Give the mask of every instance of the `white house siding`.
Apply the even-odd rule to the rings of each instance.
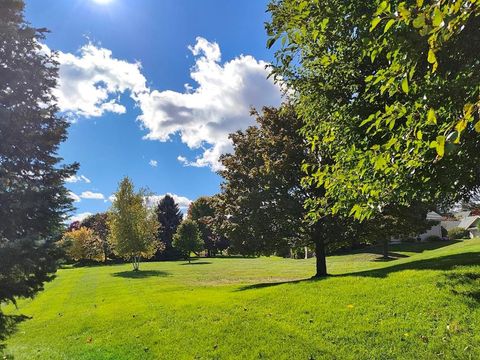
[[[442,238],[442,228],[440,224],[436,224],[438,225],[435,225],[424,233],[420,235],[419,236],[421,241],[426,241],[428,237],[432,236],[436,236],[437,237]]]

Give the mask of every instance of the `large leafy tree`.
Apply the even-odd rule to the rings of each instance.
[[[479,105],[480,61],[478,55],[480,48],[480,2],[467,0],[447,1],[381,1],[367,2],[331,0],[317,1],[280,0],[271,2],[269,9],[273,17],[267,27],[270,37],[268,46],[279,40],[279,47],[273,73],[293,90],[297,110],[305,121],[302,132],[312,147],[330,158],[329,164],[314,161],[309,164],[308,180],[325,188],[331,208],[325,208],[324,203],[316,200],[310,202],[312,213],[320,215],[330,211],[350,214],[360,219],[373,218],[386,213],[388,206],[408,206],[420,202],[454,201],[468,196],[480,184],[480,130]]]
[[[263,113],[253,112],[258,124],[231,135],[234,151],[230,154],[224,155],[221,159],[224,169],[220,173],[224,179],[222,190],[217,202],[218,212],[224,214],[223,218],[224,230],[231,242],[232,251],[244,254],[262,254],[267,255],[297,246],[314,245],[317,259],[316,276],[323,276],[327,273],[325,260],[326,246],[341,243],[350,225],[341,218],[330,215],[306,219],[305,202],[312,198],[322,198],[322,189],[302,183],[302,164],[306,161],[311,161],[313,156],[306,142],[299,132],[302,123],[291,106],[287,105],[279,109],[264,108]]]
[[[213,256],[218,250],[216,242],[219,237],[215,233],[214,226],[215,209],[212,197],[202,196],[191,203],[189,207],[187,217],[197,223],[199,228],[204,245],[204,249],[207,250],[208,256]]]
[[[147,197],[149,194],[143,189],[135,191],[132,181],[126,176],[120,183],[110,210],[108,213],[109,236],[109,240],[116,254],[124,259],[132,261],[134,271],[139,270],[140,262],[142,258],[149,258],[153,257],[160,245],[156,237],[158,231],[159,225],[155,212],[147,205]]]
[[[52,55],[40,52],[40,44],[47,30],[32,28],[23,18],[24,2],[17,0],[0,1],[0,303],[13,302],[19,297],[31,297],[43,287],[44,282],[50,280],[56,268],[53,250],[53,243],[61,234],[66,213],[71,209],[71,200],[64,185],[64,180],[75,173],[77,165],[60,165],[62,160],[57,154],[59,144],[66,139],[68,123],[58,115],[58,109],[51,91],[56,85],[58,73],[57,63]],[[6,331],[4,326],[8,321],[0,310],[0,341],[4,338]]]
[[[99,239],[101,240],[103,256],[104,261],[114,256],[113,250],[112,250],[108,241],[109,232],[108,223],[108,214],[105,212],[91,215],[81,221],[80,226],[85,227],[92,230]]]
[[[183,215],[173,197],[167,194],[161,199],[156,208],[157,219],[160,225],[158,233],[158,240],[163,244],[164,250],[160,251],[157,255],[171,257],[174,253],[172,244],[173,238],[178,226],[182,221]]]
[[[65,251],[68,258],[75,261],[104,261],[103,242],[93,230],[86,227],[81,227],[78,229],[66,232],[63,236],[60,245]]]
[[[202,250],[203,246],[201,237],[201,233],[199,229],[198,224],[194,221],[190,219],[186,219],[179,225],[175,234],[173,238],[173,244],[181,253],[185,259],[188,259],[188,262],[191,263],[191,258],[190,256],[192,252],[197,252]]]

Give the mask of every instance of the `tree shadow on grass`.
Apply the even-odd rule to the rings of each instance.
[[[190,263],[183,263],[179,265],[205,265],[212,264],[211,262],[203,261],[193,261]]]
[[[375,262],[388,262],[397,260],[401,258],[408,258],[409,256],[407,255],[393,252],[389,252],[389,256],[388,259],[385,259],[382,254],[382,256],[378,257],[373,260]]]
[[[452,294],[464,297],[473,300],[477,307],[480,302],[480,269],[473,269],[466,272],[461,270],[446,274],[443,282],[436,283],[439,288],[447,288]]]
[[[380,278],[386,278],[390,274],[401,271],[408,270],[451,270],[458,266],[473,265],[480,265],[480,252],[468,252],[464,253],[451,255],[397,264],[378,269],[340,274],[330,275],[323,278],[312,278],[288,281],[254,284],[241,287],[234,291],[241,291],[257,289],[287,284],[315,282],[334,277],[348,277],[352,276]],[[476,290],[471,294],[472,298],[478,296],[480,300],[480,291]]]
[[[152,277],[163,277],[170,276],[169,272],[154,270],[140,270],[138,271],[125,271],[113,273],[112,276],[117,277],[125,278],[138,279],[142,279]]]

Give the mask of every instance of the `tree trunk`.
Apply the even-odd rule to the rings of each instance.
[[[133,271],[137,271],[139,270],[140,258],[139,256],[134,256],[132,262],[133,267]]]
[[[319,278],[326,277],[327,275],[326,256],[325,241],[322,226],[318,223],[314,225],[314,230],[313,234],[314,238],[313,240],[315,244],[316,269],[316,273],[314,277]]]
[[[308,259],[308,247],[306,246],[305,245],[304,250],[305,254],[304,259]]]
[[[383,243],[383,259],[389,259],[389,242],[388,240],[384,240]]]

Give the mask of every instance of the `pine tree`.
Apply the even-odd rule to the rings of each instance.
[[[158,239],[164,246],[164,250],[157,253],[157,258],[167,257],[168,258],[176,256],[172,245],[173,237],[176,232],[177,228],[182,221],[183,217],[178,205],[173,198],[173,197],[167,194],[159,203],[156,209],[157,218],[160,225],[160,228],[158,234]]]
[[[64,180],[75,173],[78,165],[59,165],[62,160],[57,154],[59,144],[66,139],[68,123],[58,115],[58,109],[51,91],[56,85],[58,74],[58,66],[52,54],[46,54],[40,51],[40,44],[45,36],[46,30],[33,28],[23,18],[24,2],[19,0],[2,0],[0,4],[0,302],[15,302],[16,298],[33,297],[51,277],[56,268],[53,242],[60,237],[66,213],[71,210],[71,200],[64,185]],[[10,330],[5,325],[12,322],[0,312],[0,341]]]

